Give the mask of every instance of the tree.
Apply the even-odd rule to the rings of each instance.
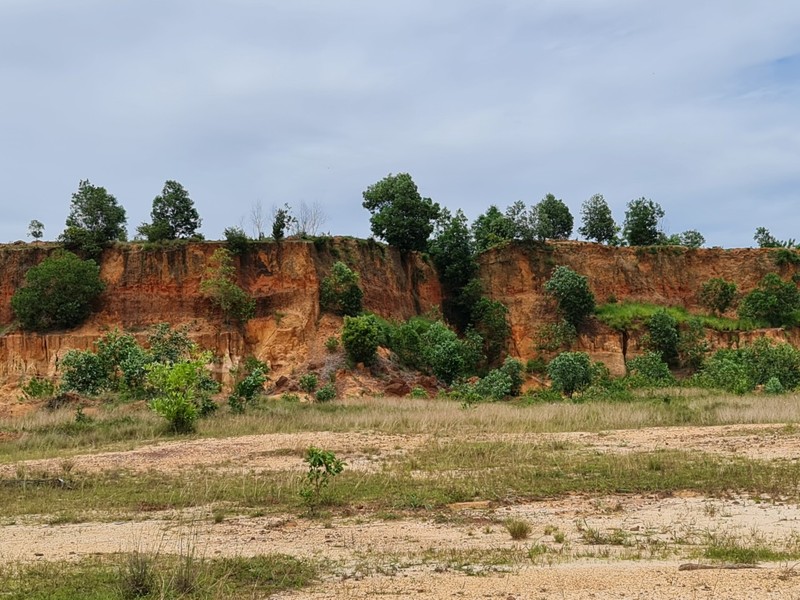
[[[678,354],[679,333],[676,319],[670,315],[667,311],[662,309],[654,313],[648,320],[647,325],[648,331],[645,345],[659,355],[661,359],[669,365],[677,364]]]
[[[661,233],[659,229],[659,221],[663,218],[665,213],[659,204],[649,199],[643,197],[628,202],[623,229],[623,237],[629,246],[645,246],[658,244],[661,239]]]
[[[726,281],[724,278],[713,278],[703,283],[700,295],[700,300],[701,304],[716,314],[721,314],[728,310],[736,297],[737,289],[737,285],[733,282]]]
[[[152,222],[148,224],[142,224],[137,228],[137,232],[151,242],[166,240],[198,238],[197,230],[201,224],[201,220],[192,200],[187,192],[180,183],[172,180],[167,180],[160,195],[155,197],[152,204],[151,217]]]
[[[69,250],[77,250],[89,257],[98,257],[103,249],[115,241],[125,241],[127,233],[125,228],[126,218],[125,209],[117,203],[116,198],[107,192],[105,188],[92,185],[88,180],[81,180],[78,191],[72,195],[71,209],[66,221],[66,228],[59,238]]]
[[[342,334],[342,343],[350,359],[355,363],[372,364],[375,360],[380,338],[380,329],[377,319],[372,315],[363,315],[353,317],[345,316]]]
[[[363,292],[359,285],[359,274],[351,269],[343,262],[338,261],[333,265],[330,276],[324,278],[320,286],[320,302],[322,309],[340,315],[356,316],[362,311]]]
[[[575,392],[586,388],[591,384],[592,376],[591,362],[588,354],[581,352],[563,352],[554,358],[547,367],[548,375],[552,381],[553,388],[562,392],[571,398]]]
[[[287,230],[296,220],[291,213],[291,209],[287,203],[282,207],[273,209],[273,213],[272,236],[275,241],[281,241],[285,236]]]
[[[291,225],[290,231],[292,235],[301,237],[316,236],[322,227],[327,221],[327,216],[321,204],[316,201],[310,204],[301,201],[296,217]]]
[[[755,232],[754,239],[758,244],[760,248],[796,248],[797,244],[795,239],[791,238],[788,240],[779,240],[772,235],[766,227],[758,227]]]
[[[794,312],[800,309],[800,291],[793,282],[784,282],[776,273],[769,273],[763,278],[758,287],[745,296],[740,303],[739,310],[740,317],[768,323],[771,327],[777,327],[791,325],[794,321]]]
[[[402,251],[426,251],[428,239],[434,228],[434,221],[439,217],[440,207],[429,198],[423,198],[419,193],[416,185],[409,174],[403,173],[396,175],[390,174],[380,181],[368,187],[363,193],[363,206],[373,214],[370,219],[372,234]]]
[[[28,228],[28,236],[33,238],[36,240],[40,240],[43,236],[45,226],[41,221],[34,219],[30,221]]]
[[[534,234],[535,238],[542,241],[546,239],[568,239],[572,233],[574,220],[569,209],[561,199],[557,199],[553,194],[548,193],[540,202],[533,206],[531,213],[534,226]]]
[[[224,248],[218,248],[212,255],[200,286],[201,292],[215,304],[223,313],[227,322],[233,320],[243,324],[255,315],[255,302],[236,282],[236,273],[231,252]]]
[[[93,303],[103,290],[105,286],[100,277],[100,267],[92,260],[82,260],[74,254],[60,249],[26,273],[26,284],[17,290],[11,298],[11,306],[24,329],[39,331],[77,326],[87,318],[91,312]]]
[[[265,239],[265,217],[262,204],[260,200],[258,200],[252,204],[249,217],[254,239],[259,240]]]
[[[429,245],[429,251],[439,274],[440,279],[450,293],[459,290],[464,286],[475,276],[477,269],[473,242],[467,219],[462,210],[457,210],[453,216],[448,209],[443,209],[436,223],[436,233]]]
[[[602,194],[595,194],[583,203],[581,209],[582,221],[582,225],[578,230],[581,235],[588,239],[600,243],[610,244],[616,241],[619,229],[614,220],[610,209]]]
[[[679,235],[680,245],[690,248],[701,248],[705,243],[705,238],[698,230],[687,230]]]
[[[480,253],[494,246],[509,240],[513,240],[515,235],[514,228],[514,223],[494,205],[491,205],[486,212],[478,216],[471,226],[476,252]]]
[[[595,309],[595,298],[589,287],[587,277],[580,275],[566,266],[557,266],[551,277],[545,284],[544,289],[557,300],[560,312],[567,321],[577,328]]]

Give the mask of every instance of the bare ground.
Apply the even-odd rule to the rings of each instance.
[[[696,547],[713,536],[783,545],[800,535],[800,506],[743,497],[713,499],[687,494],[670,497],[627,495],[600,497],[577,496],[503,507],[479,502],[453,505],[446,514],[404,513],[391,518],[363,512],[322,522],[286,515],[259,517],[231,514],[217,524],[208,510],[148,513],[147,519],[117,522],[96,521],[74,524],[46,525],[47,517],[7,520],[0,529],[0,561],[74,559],[85,555],[144,550],[172,553],[191,545],[201,556],[242,555],[277,552],[327,561],[326,578],[311,589],[280,596],[299,599],[346,598],[496,598],[506,600],[558,598],[800,598],[800,567],[793,564],[760,564],[758,568],[678,570],[685,563],[699,564]],[[255,435],[235,438],[158,443],[130,451],[81,455],[69,459],[71,469],[86,473],[118,468],[171,471],[192,465],[223,469],[301,470],[303,450],[312,444],[331,449],[348,462],[348,469],[378,469],[383,460],[430,442],[430,436],[322,432],[318,433]],[[773,425],[663,428],[586,433],[487,436],[507,440],[562,440],[601,452],[626,452],[659,448],[678,448],[768,458],[800,458],[800,434],[791,428]],[[63,458],[3,466],[0,475],[6,477],[21,469],[39,473],[63,469]],[[513,542],[501,523],[508,517],[522,518],[533,526],[529,539]]]

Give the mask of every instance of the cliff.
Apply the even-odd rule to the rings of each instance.
[[[219,358],[216,368],[221,377],[246,354],[269,362],[277,375],[307,361],[333,331],[324,331],[326,320],[319,317],[319,286],[334,262],[341,259],[360,274],[365,308],[386,318],[406,319],[441,305],[441,291],[435,270],[419,256],[404,258],[397,251],[377,243],[337,237],[319,242],[299,241],[254,243],[253,250],[238,259],[239,284],[257,301],[256,317],[243,328],[225,325],[218,311],[198,291],[208,260],[221,242],[186,243],[148,249],[136,244],[121,244],[104,252],[101,263],[101,276],[107,285],[91,318],[78,329],[37,334],[15,331],[0,336],[0,388],[6,387],[6,397],[19,382],[35,374],[53,376],[59,359],[69,348],[89,349],[97,338],[115,327],[143,335],[152,324],[164,322],[189,327],[191,337]],[[15,290],[24,283],[24,273],[54,250],[54,244],[0,246],[0,272],[5,273],[0,286],[0,326],[9,330],[14,318],[9,301]]]
[[[251,252],[237,259],[240,285],[257,300],[256,316],[243,329],[224,325],[220,315],[198,291],[207,262],[220,242],[186,243],[148,249],[138,244],[121,244],[104,252],[100,274],[107,284],[95,314],[84,325],[74,330],[37,334],[15,331],[9,298],[24,281],[24,273],[54,250],[54,244],[0,245],[0,326],[6,332],[0,339],[0,398],[13,399],[19,383],[34,374],[54,376],[59,358],[71,348],[86,349],[108,330],[117,327],[144,336],[148,326],[162,322],[188,326],[192,337],[220,358],[215,367],[221,379],[246,354],[271,362],[274,375],[291,374],[293,369],[324,356],[323,342],[338,330],[341,321],[319,315],[319,285],[336,260],[342,260],[360,274],[365,308],[389,319],[404,319],[441,307],[442,293],[435,269],[419,254],[403,258],[397,251],[377,243],[347,238],[255,243]],[[512,334],[509,346],[510,354],[525,359],[535,356],[540,326],[556,320],[555,306],[542,288],[555,267],[563,264],[586,276],[599,304],[612,298],[681,306],[701,312],[697,295],[703,283],[714,276],[734,281],[742,293],[753,289],[766,273],[778,271],[787,279],[796,269],[792,266],[777,267],[769,250],[752,249],[616,248],[582,242],[561,242],[546,246],[504,245],[480,255],[480,275],[488,295],[508,305]],[[636,340],[595,322],[578,339],[578,347],[607,364],[613,373],[623,374],[625,355],[639,351]],[[714,345],[729,345],[764,334],[776,337],[787,335],[779,330],[738,334],[709,334]]]

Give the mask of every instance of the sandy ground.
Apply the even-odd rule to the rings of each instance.
[[[313,588],[280,596],[299,599],[348,598],[493,598],[509,600],[552,598],[800,598],[800,564],[761,564],[752,569],[679,570],[680,565],[703,562],[696,558],[699,547],[713,537],[783,546],[795,543],[800,535],[800,508],[796,504],[760,501],[745,497],[713,499],[687,494],[669,497],[630,495],[597,497],[579,496],[506,506],[467,502],[433,514],[424,511],[394,515],[356,514],[319,522],[288,515],[258,517],[230,514],[216,524],[209,508],[181,512],[151,512],[143,520],[46,525],[46,517],[0,521],[0,561],[73,559],[88,555],[142,550],[172,553],[190,546],[201,556],[246,555],[277,552],[327,561],[326,578]],[[312,444],[336,451],[352,469],[373,470],[387,459],[431,441],[428,436],[317,433],[260,435],[218,440],[197,440],[160,443],[127,452],[102,453],[69,458],[73,470],[86,472],[120,468],[170,471],[190,465],[222,469],[301,470],[303,450]],[[565,440],[595,451],[610,452],[676,448],[771,458],[800,458],[800,432],[774,425],[746,426],[662,428],[605,432],[599,434],[503,435],[503,439]],[[21,469],[31,472],[59,472],[64,460],[48,460],[2,467],[0,477],[11,477]],[[525,541],[512,541],[502,523],[511,516],[530,522],[532,533]]]

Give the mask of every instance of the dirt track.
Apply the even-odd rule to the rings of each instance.
[[[0,526],[0,561],[70,559],[96,553],[110,553],[138,549],[172,552],[189,543],[204,556],[278,552],[330,561],[329,575],[313,589],[281,596],[287,598],[496,598],[506,600],[558,598],[800,598],[800,566],[789,564],[761,564],[757,569],[678,571],[681,564],[700,561],[691,553],[710,535],[780,544],[800,534],[800,508],[793,504],[762,502],[747,498],[709,499],[690,494],[670,497],[626,495],[599,498],[580,496],[509,506],[468,503],[451,507],[446,515],[406,514],[387,519],[372,514],[338,517],[324,524],[290,515],[262,517],[231,515],[214,524],[210,511],[148,513],[147,520],[46,525],[44,518],[17,521]],[[70,459],[75,471],[89,472],[116,468],[172,470],[193,465],[221,468],[303,469],[300,450],[313,443],[335,450],[354,469],[372,470],[389,457],[428,442],[428,436],[316,433],[263,435],[220,440],[200,440],[160,443],[131,451],[78,456]],[[551,434],[552,438],[573,442],[604,453],[675,447],[772,458],[800,458],[800,433],[778,426],[747,426],[660,428],[590,434]],[[510,516],[525,519],[534,528],[528,540],[513,542],[501,523]],[[25,467],[32,471],[57,470],[60,461],[33,461]],[[21,465],[1,469],[6,477]],[[502,435],[504,439],[520,440],[520,435]],[[597,532],[594,541],[586,532]]]

